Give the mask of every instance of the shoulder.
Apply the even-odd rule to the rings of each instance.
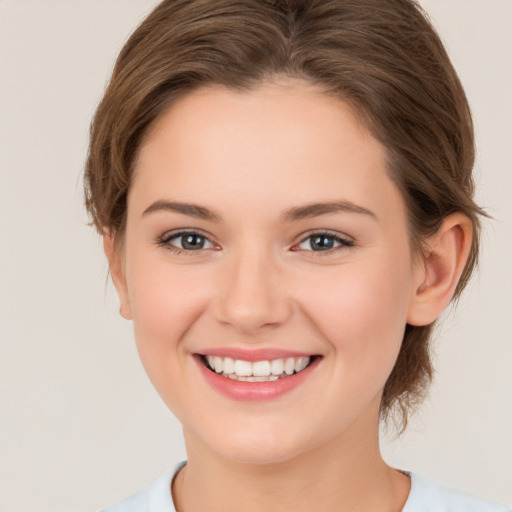
[[[411,489],[409,497],[402,512],[512,512],[511,508],[505,505],[498,504],[463,492],[441,486],[412,473],[409,473],[411,480]]]
[[[175,510],[170,490],[171,483],[174,477],[177,473],[186,463],[182,462],[163,473],[153,484],[118,503],[100,511],[101,512],[174,512]]]

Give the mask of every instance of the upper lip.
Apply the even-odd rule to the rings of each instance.
[[[235,359],[249,361],[253,362],[266,360],[281,359],[292,357],[310,357],[315,354],[298,351],[294,351],[272,348],[253,349],[251,350],[239,348],[212,348],[198,351],[197,354],[205,356],[212,355],[210,356],[228,357]]]

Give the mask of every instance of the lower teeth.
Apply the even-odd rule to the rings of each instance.
[[[278,376],[274,375],[266,376],[238,376],[235,374],[231,374],[221,373],[222,376],[230,379],[239,381],[256,382],[262,382],[275,381],[280,379],[285,378],[286,374]]]

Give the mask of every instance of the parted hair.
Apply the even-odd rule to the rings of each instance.
[[[456,299],[471,276],[477,261],[481,210],[473,200],[474,135],[471,114],[463,88],[438,35],[420,6],[414,0],[164,0],[148,15],[129,38],[118,56],[111,78],[91,124],[89,150],[85,170],[85,203],[93,223],[101,234],[107,231],[118,241],[123,237],[127,213],[127,197],[139,148],[148,129],[179,97],[203,86],[218,85],[237,91],[248,91],[277,76],[305,79],[328,94],[350,104],[370,131],[386,148],[388,174],[399,188],[407,208],[411,246],[416,257],[423,257],[423,241],[437,230],[446,216],[454,212],[463,212],[473,223],[473,240],[470,256],[455,292]],[[385,419],[392,417],[405,429],[408,414],[425,396],[433,375],[429,343],[433,328],[432,324],[425,326],[404,325],[404,336],[398,359],[386,383],[381,404],[381,416]]]

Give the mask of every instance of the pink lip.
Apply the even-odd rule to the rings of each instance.
[[[252,382],[238,381],[225,377],[214,372],[207,368],[199,354],[194,357],[202,374],[209,385],[215,390],[228,398],[240,401],[262,401],[274,399],[294,389],[304,382],[314,371],[322,358],[321,357],[315,358],[311,364],[304,370],[291,376],[273,381],[263,382]],[[267,359],[267,356],[261,359],[255,358],[254,361],[263,360]],[[214,355],[209,350],[207,355]]]
[[[229,357],[233,359],[237,359],[254,362],[258,361],[278,359],[292,357],[305,357],[313,355],[308,353],[293,351],[289,351],[278,349],[256,349],[252,350],[232,348],[213,348],[211,349],[200,350],[196,353],[203,355],[207,355],[223,357]]]

